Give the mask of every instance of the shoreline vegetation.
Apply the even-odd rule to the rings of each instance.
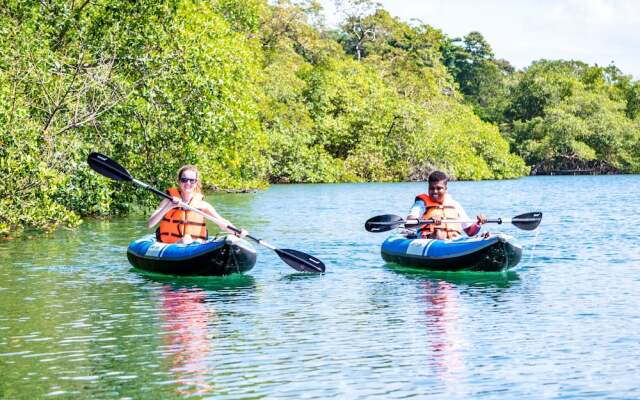
[[[201,170],[207,190],[242,191],[264,189],[271,183],[383,182],[424,180],[432,169],[442,169],[458,180],[511,179],[527,175],[565,172],[640,173],[640,84],[613,65],[603,67],[578,61],[539,60],[518,71],[506,60],[496,59],[490,45],[478,31],[456,39],[424,22],[403,22],[369,0],[343,0],[338,9],[344,17],[338,29],[324,26],[321,7],[315,1],[215,0],[121,1],[74,2],[55,0],[45,2],[7,1],[0,6],[0,171],[4,177],[0,190],[0,237],[17,237],[24,231],[50,231],[60,226],[76,227],[83,217],[105,217],[129,214],[133,205],[150,206],[158,201],[147,192],[110,181],[91,171],[84,160],[92,150],[107,154],[150,184],[162,188],[174,185],[174,173],[182,164],[196,164]]]

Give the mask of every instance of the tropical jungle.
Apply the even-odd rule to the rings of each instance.
[[[425,22],[403,22],[369,0],[342,1],[339,10],[344,17],[338,27],[326,26],[320,4],[314,1],[218,0],[125,1],[121,0],[2,0],[0,8],[0,237],[6,238],[78,225],[84,217],[107,217],[129,213],[137,207],[155,205],[157,200],[145,190],[121,190],[122,184],[97,175],[87,166],[86,157],[92,150],[104,153],[126,166],[137,178],[157,187],[171,186],[179,165],[194,164],[201,168],[206,190],[242,191],[264,188],[273,183],[372,182],[423,180],[432,169],[442,169],[458,180],[509,179],[532,174],[588,173],[640,173],[640,83],[613,65],[590,65],[578,60],[539,60],[520,70],[496,56],[480,31],[456,38]]]

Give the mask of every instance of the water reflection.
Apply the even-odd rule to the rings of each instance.
[[[418,290],[418,298],[424,306],[424,325],[428,359],[426,363],[432,376],[437,377],[449,393],[455,392],[461,376],[467,376],[470,372],[464,357],[469,353],[472,344],[465,328],[465,321],[473,313],[469,309],[465,296],[469,290],[478,291],[494,300],[516,281],[520,280],[518,274],[512,271],[497,273],[475,272],[450,272],[430,271],[404,267],[393,264],[386,264],[386,268],[416,283]]]
[[[461,304],[458,289],[452,284],[442,280],[425,280],[420,283],[423,293],[423,300],[426,307],[424,312],[426,316],[425,325],[429,346],[430,359],[428,363],[433,371],[447,386],[454,381],[454,376],[459,373],[465,372],[466,368],[463,353],[469,344],[460,325]]]
[[[490,272],[482,272],[462,271],[458,272],[434,271],[408,267],[387,263],[385,268],[409,279],[422,280],[441,280],[451,284],[461,286],[508,288],[521,279],[516,271]]]
[[[324,274],[320,273],[308,272],[294,272],[296,273],[291,273],[283,276],[280,280],[283,281],[297,281],[311,279],[318,279],[322,278]]]
[[[193,396],[200,397],[214,394],[218,389],[212,380],[216,373],[215,357],[217,330],[221,322],[221,316],[216,308],[223,297],[243,294],[255,288],[255,281],[251,276],[236,274],[224,277],[193,277],[187,278],[145,274],[145,278],[162,284],[159,295],[162,310],[163,354],[168,363],[167,368],[173,377],[173,382],[176,386],[176,393],[181,396],[189,397]]]
[[[147,282],[163,284],[172,287],[175,291],[184,288],[197,290],[199,289],[208,291],[210,295],[218,295],[222,294],[237,295],[245,293],[254,289],[256,285],[255,279],[252,275],[238,274],[233,274],[219,277],[215,276],[178,276],[154,273],[142,270],[131,268],[134,271]]]
[[[176,376],[175,382],[177,386],[176,392],[181,395],[205,395],[213,393],[215,389],[214,385],[208,381],[209,367],[207,360],[214,347],[210,330],[216,325],[218,318],[215,309],[205,302],[206,294],[202,289],[173,288],[169,285],[164,285],[160,294],[164,323],[162,327],[165,333],[164,340],[170,362],[169,371]]]

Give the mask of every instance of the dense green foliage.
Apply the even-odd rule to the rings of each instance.
[[[260,42],[238,31],[209,3],[184,1],[166,2],[161,6],[151,1],[124,2],[107,0],[80,4],[65,1],[4,3],[0,15],[1,39],[0,68],[0,128],[2,138],[0,171],[7,177],[0,191],[0,234],[9,234],[23,227],[50,229],[60,224],[76,225],[80,215],[109,215],[128,211],[132,203],[150,204],[156,201],[147,193],[129,188],[123,190],[120,183],[109,181],[88,169],[84,159],[91,150],[101,151],[122,162],[140,179],[161,187],[170,185],[179,166],[186,163],[197,163],[205,176],[216,176],[215,185],[228,188],[262,186],[268,163],[263,155],[267,150],[267,139],[258,119],[258,102],[254,94],[260,90],[262,52]]]
[[[504,111],[508,105],[509,99],[509,87],[508,82],[514,71],[513,67],[506,60],[496,60],[490,46],[479,32],[471,32],[461,40],[459,39],[444,38],[441,48],[444,63],[458,84],[466,102],[473,107],[475,113],[484,120],[496,123],[504,123]]]
[[[515,71],[504,61],[495,59],[489,46],[478,32],[471,32],[463,41],[447,39],[443,48],[445,63],[456,80],[465,98],[465,102],[473,107],[477,115],[487,121],[499,124],[503,135],[510,140],[511,148],[531,166],[533,174],[587,172],[606,173],[611,172],[640,173],[640,113],[639,102],[640,82],[634,81],[613,65],[607,67],[591,66],[578,61],[537,61],[523,71]]]
[[[393,18],[382,9],[371,14],[350,16],[339,31],[326,36],[306,24],[306,15],[300,7],[282,5],[273,8],[262,29],[266,58],[265,74],[267,81],[265,86],[267,107],[263,109],[262,120],[271,140],[270,152],[271,164],[270,180],[278,182],[304,182],[357,180],[378,181],[392,181],[424,178],[434,168],[443,168],[459,179],[483,179],[516,177],[526,173],[527,169],[521,159],[509,153],[508,146],[496,127],[481,121],[470,108],[463,105],[446,68],[441,62],[440,45],[443,35],[427,25],[412,27]]]
[[[264,187],[270,182],[396,181],[425,178],[433,168],[443,169],[457,179],[511,179],[529,173],[526,162],[539,172],[569,165],[608,167],[622,172],[639,171],[638,116],[640,112],[640,86],[614,67],[602,68],[575,62],[540,61],[523,71],[516,71],[505,61],[495,59],[490,46],[477,31],[460,40],[450,38],[427,24],[406,25],[368,0],[353,0],[342,3],[346,17],[338,30],[326,30],[319,21],[319,7],[314,1],[269,3],[265,0],[168,0],[164,2],[108,0],[76,2],[67,0],[27,1],[0,1],[0,172],[5,178],[0,186],[0,236],[15,236],[24,228],[43,230],[79,224],[81,216],[106,216],[129,212],[133,205],[149,206],[157,202],[150,193],[103,178],[89,169],[84,160],[90,151],[100,151],[121,162],[138,179],[163,188],[173,184],[178,166],[188,163],[199,165],[207,188],[235,190]]]
[[[508,129],[513,139],[514,147],[532,166],[535,172],[551,172],[555,170],[594,169],[599,172],[618,171],[640,173],[640,120],[629,118],[628,114],[633,114],[624,98],[629,94],[615,86],[617,71],[613,68],[592,67],[578,62],[556,62],[540,61],[524,71],[513,91],[513,106],[508,111],[512,116],[511,125]]]

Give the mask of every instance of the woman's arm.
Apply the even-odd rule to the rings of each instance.
[[[178,204],[175,198],[173,199],[175,200],[163,199],[156,210],[151,215],[148,220],[148,228],[152,228],[160,222],[160,221],[169,210],[173,208]]]

